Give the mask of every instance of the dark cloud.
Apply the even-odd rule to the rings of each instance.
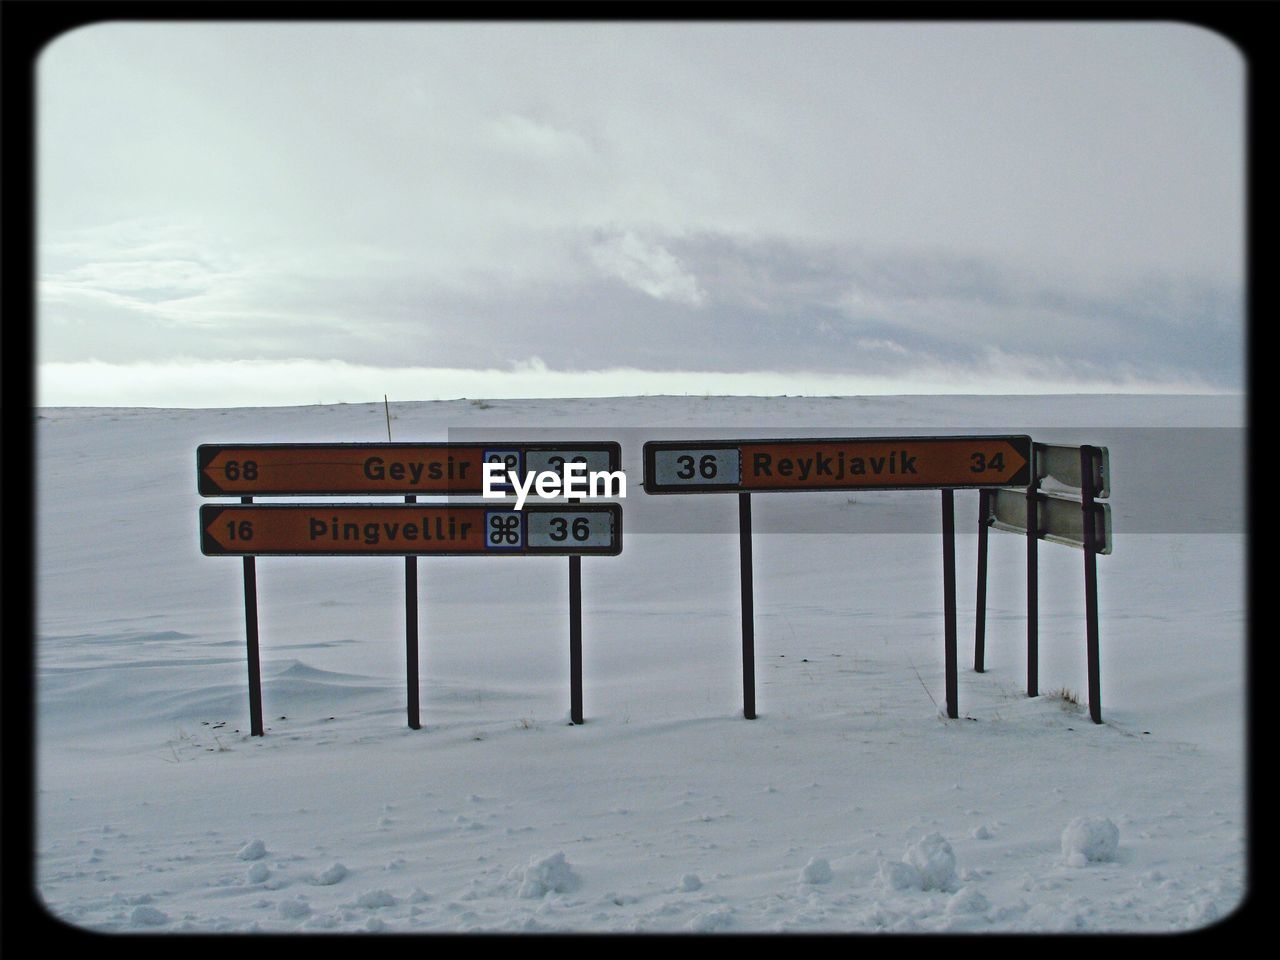
[[[199,281],[186,269],[181,289],[171,290],[173,271],[157,268],[152,290],[142,269],[107,284],[102,266],[75,265],[53,284],[48,323],[75,326],[77,318],[98,316],[50,359],[161,359],[176,353],[210,359],[307,357],[379,365],[420,366],[506,368],[538,358],[553,370],[645,369],[726,371],[763,370],[896,375],[924,366],[981,367],[997,354],[1036,358],[1096,378],[1202,379],[1214,387],[1239,388],[1242,383],[1242,305],[1238,292],[1205,282],[1149,277],[1119,289],[1087,293],[1039,282],[989,261],[919,252],[906,254],[777,239],[746,240],[708,233],[672,239],[646,239],[640,251],[661,251],[660,266],[684,279],[668,284],[669,299],[637,288],[653,279],[586,273],[577,283],[482,284],[471,290],[447,292],[413,277],[411,264],[400,264],[399,276],[241,274],[232,284],[244,306],[218,300],[217,275],[209,275],[205,302],[180,297]],[[118,356],[111,350],[108,329],[131,329]]]

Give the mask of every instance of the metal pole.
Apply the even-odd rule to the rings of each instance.
[[[582,655],[581,575],[581,556],[571,555],[569,559],[569,621],[570,691],[571,723],[577,725],[583,724]],[[572,504],[577,502],[577,498],[567,498],[567,503]]]
[[[243,559],[243,570],[245,605],[250,717],[251,736],[264,736],[262,705],[258,622],[257,609],[255,556],[248,556]],[[251,504],[254,498],[247,496],[240,499],[243,504]]]
[[[755,682],[754,622],[753,601],[751,526],[751,504],[749,492],[739,492],[740,559],[742,624],[742,646],[744,719],[756,719]]]
[[[944,637],[947,716],[952,719],[958,718],[956,601],[954,523],[954,492],[950,489],[942,489],[944,591],[944,611],[945,633]]]
[[[1036,477],[1034,459],[1035,455],[1033,446],[1033,464],[1032,477],[1026,491],[1027,539],[1026,543],[1027,561],[1027,696],[1038,697],[1038,481]]]
[[[987,520],[990,492],[982,488],[979,492],[979,506],[976,607],[975,619],[974,670],[980,673],[985,671],[985,633],[988,547],[988,527]]]
[[[407,716],[408,726],[415,730],[420,729],[419,672],[418,580],[417,573],[417,558],[409,555],[405,560],[406,663],[407,703]],[[417,496],[409,495],[405,497],[405,503],[417,503]]]
[[[1102,724],[1100,695],[1099,642],[1096,561],[1097,549],[1094,511],[1093,474],[1092,470],[1093,448],[1089,446],[1081,446],[1082,503],[1084,538],[1084,554],[1088,695],[1091,720],[1096,724]]]
[[[569,556],[570,673],[571,687],[571,720],[573,724],[583,724],[582,664],[581,580],[581,556]]]

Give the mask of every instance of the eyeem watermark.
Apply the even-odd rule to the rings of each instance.
[[[483,467],[483,497],[487,499],[504,499],[509,489],[516,495],[515,510],[521,510],[531,492],[544,499],[554,499],[561,496],[580,498],[626,498],[626,478],[622,471],[588,471],[586,462],[569,461],[562,464],[561,472],[554,470],[530,471],[522,477],[519,471],[509,469],[504,462],[484,462]]]

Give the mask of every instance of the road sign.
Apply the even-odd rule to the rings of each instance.
[[[496,502],[438,505],[412,504],[204,504],[200,510],[201,550],[205,555],[248,556],[296,555],[473,556],[535,555],[618,555],[622,548],[622,512],[619,504],[537,504],[516,512]]]
[[[1085,548],[1084,508],[1081,501],[1040,491],[1037,495],[1037,517],[1038,539],[1081,548]],[[994,529],[1023,534],[1027,533],[1027,492],[1023,489],[998,489],[988,497],[986,523]],[[1112,551],[1112,534],[1110,506],[1104,503],[1093,503],[1092,507],[1096,553],[1109,555]],[[1080,456],[1078,446],[1075,451],[1078,462]]]
[[[484,463],[498,463],[522,476],[547,470],[562,474],[565,462],[584,462],[588,473],[621,470],[621,451],[618,442],[547,441],[515,443],[375,443],[203,444],[197,448],[198,490],[202,496],[400,495],[476,495],[484,493]]]
[[[1051,484],[1077,491],[1082,490],[1082,478],[1081,447],[1071,446],[1035,443],[1036,479],[1048,480]],[[1107,447],[1090,447],[1089,457],[1091,464],[1090,477],[1094,498],[1105,499],[1109,497],[1109,456]]]
[[[1030,477],[1031,437],[1018,435],[974,437],[901,437],[686,441],[651,441],[643,444],[646,494],[770,491],[781,490],[832,491],[855,489],[921,489],[991,487],[1026,485]]]

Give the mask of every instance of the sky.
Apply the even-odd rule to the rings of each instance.
[[[37,402],[41,405],[206,407],[491,397],[692,394],[1239,392],[1244,389],[1245,59],[1227,39],[1197,26],[1175,23],[99,23],[61,35],[37,61]]]

